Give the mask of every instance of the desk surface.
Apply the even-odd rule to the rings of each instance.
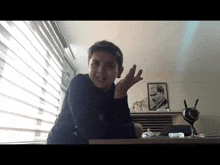
[[[220,138],[219,136],[217,137],[190,137],[178,138],[160,137],[140,138],[138,139],[103,139],[89,140],[89,144],[220,144]]]

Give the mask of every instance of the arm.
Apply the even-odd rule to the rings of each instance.
[[[117,101],[116,107],[118,108],[117,111],[120,112],[120,115],[119,115],[121,123],[121,128],[122,128],[120,132],[118,133],[122,136],[119,138],[138,138],[142,136],[143,130],[143,126],[142,128],[141,124],[136,123],[132,123],[132,120],[130,116],[130,109],[128,107],[127,100],[127,96],[122,99],[118,99],[114,101]],[[122,133],[123,132],[125,133]]]
[[[115,88],[114,99],[116,100],[115,103],[115,107],[117,111],[118,111],[120,115],[119,115],[121,119],[120,119],[122,122],[121,127],[122,127],[121,131],[126,133],[127,131],[128,135],[126,136],[131,137],[138,137],[134,134],[136,134],[135,127],[134,129],[134,124],[132,123],[130,115],[130,111],[128,107],[127,100],[127,93],[128,89],[132,87],[135,84],[144,79],[141,77],[142,71],[143,70],[139,70],[137,76],[134,76],[136,68],[136,65],[134,65],[130,70],[128,74],[126,75],[124,79],[120,80],[116,85]]]
[[[110,128],[109,133],[110,133],[109,137],[112,138],[119,139],[136,138],[135,134],[135,130],[134,125],[130,116],[130,110],[127,103],[127,96],[126,96],[121,99],[114,99],[114,106],[115,110],[114,121],[116,121],[116,123],[113,123],[112,127],[112,131]]]
[[[78,128],[78,130],[82,136],[86,138],[90,138],[93,134],[92,130],[94,122],[94,118],[93,116],[96,109],[97,104],[96,103],[96,97],[94,97],[94,88],[91,83],[85,76],[81,75],[77,75],[71,82],[68,89],[68,96],[67,101],[68,99],[68,105],[71,112],[73,118]]]
[[[121,99],[114,99],[115,107],[116,111],[120,113],[118,114],[120,119],[120,122],[123,123],[128,123],[132,122],[130,115],[130,110],[128,106],[127,99],[127,95]]]

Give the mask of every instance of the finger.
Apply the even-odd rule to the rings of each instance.
[[[140,81],[140,80],[144,80],[143,79],[141,76],[141,75],[143,71],[142,68],[141,71],[140,69],[138,73],[136,77],[135,75],[134,82],[135,83],[136,83]]]
[[[136,65],[132,65],[134,66],[130,69],[128,74],[126,75],[125,79],[128,79],[126,80],[130,79],[129,80],[135,78],[134,77],[135,72],[136,68]]]
[[[140,69],[138,73],[134,78],[135,80],[139,80],[141,77],[141,75],[143,71],[141,68],[141,71]],[[142,79],[143,79],[143,78],[142,77]]]
[[[132,69],[131,67],[130,77],[133,78],[134,78],[135,73],[136,69],[136,65],[133,65]]]
[[[140,77],[143,71],[142,69],[140,70],[139,71],[136,77]]]

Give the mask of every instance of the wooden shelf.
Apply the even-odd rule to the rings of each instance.
[[[144,133],[145,132],[147,131],[147,128],[150,128],[152,132],[161,132],[164,126],[169,125],[173,125],[174,118],[181,116],[182,119],[182,112],[144,112],[140,113],[130,113],[132,120],[134,123],[138,123],[142,125]]]
[[[141,112],[133,113],[133,112],[129,114],[133,117],[137,117],[135,116],[139,117],[143,116],[144,117],[148,116],[147,117],[153,116],[152,117],[154,116],[159,117],[166,117],[164,116],[175,117],[183,114],[181,113],[183,112]]]

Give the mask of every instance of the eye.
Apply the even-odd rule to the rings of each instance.
[[[94,61],[93,60],[92,65],[98,66],[99,65],[99,61]]]
[[[115,68],[115,64],[111,62],[112,63],[107,63],[107,67],[114,68]]]

